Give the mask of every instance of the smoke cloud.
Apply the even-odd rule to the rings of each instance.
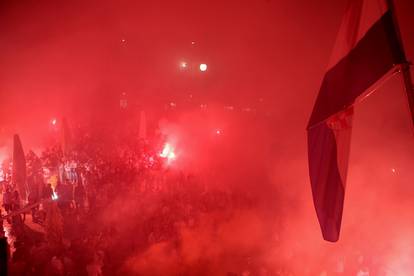
[[[144,180],[136,179],[129,189],[114,197],[92,223],[98,228],[113,227],[113,260],[122,267],[120,272],[131,275],[285,275],[290,271],[295,275],[325,275],[334,272],[357,273],[350,268],[372,266],[391,275],[411,275],[414,270],[411,260],[414,253],[413,186],[414,142],[409,114],[401,81],[396,75],[356,108],[342,229],[340,241],[334,244],[323,241],[313,206],[307,168],[306,126],[330,53],[346,1],[232,1],[190,1],[72,1],[65,4],[52,1],[1,1],[0,11],[0,160],[10,153],[12,135],[19,132],[25,150],[44,148],[55,134],[50,125],[51,118],[68,118],[74,126],[93,125],[92,132],[105,125],[107,134],[114,128],[137,129],[138,110],[147,110],[149,128],[157,129],[157,135],[173,146],[178,159],[170,164],[168,179],[173,183],[185,178],[186,187],[202,206],[206,190],[213,191],[217,198],[209,199],[212,210],[196,212],[188,209],[189,216],[173,224],[167,219],[176,215],[176,210],[166,208],[162,197],[138,196]],[[414,57],[413,1],[401,0],[396,3],[408,58]],[[171,237],[158,237],[147,218],[161,213],[166,220],[159,227],[170,227]],[[180,70],[179,63],[188,60],[190,70],[202,62],[209,65],[206,72]],[[128,109],[120,111],[120,97],[127,97]],[[166,111],[171,102],[177,103],[175,111]]]

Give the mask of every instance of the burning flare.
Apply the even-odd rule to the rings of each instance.
[[[160,152],[160,157],[169,159],[168,160],[168,161],[172,160],[176,158],[176,156],[174,152],[174,150],[169,143],[166,143],[161,153]]]
[[[53,201],[54,200],[57,200],[58,198],[58,196],[54,190],[51,197]]]

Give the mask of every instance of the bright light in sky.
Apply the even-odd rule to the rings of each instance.
[[[393,168],[390,170],[394,173],[397,171],[395,170],[397,169]]]
[[[207,64],[202,63],[202,65],[201,63],[199,67],[200,71],[202,71],[203,72],[207,70]]]
[[[188,66],[187,62],[181,62],[180,65],[181,68],[184,69],[188,67]]]
[[[52,125],[56,125],[57,121],[58,120],[54,118],[54,119],[51,120]]]
[[[217,129],[216,132],[217,135],[220,135],[222,133],[220,129]]]

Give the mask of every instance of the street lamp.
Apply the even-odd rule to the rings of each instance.
[[[207,69],[207,64],[202,63],[202,64],[199,65],[199,67],[200,71],[205,72]]]

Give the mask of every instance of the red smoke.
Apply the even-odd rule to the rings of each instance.
[[[266,276],[291,271],[296,275],[317,275],[344,267],[371,265],[394,275],[411,275],[414,269],[411,259],[414,253],[413,187],[414,137],[400,78],[393,78],[356,108],[341,238],[337,244],[323,242],[313,207],[308,173],[305,129],[330,53],[346,1],[239,1],[226,1],[74,1],[63,3],[52,1],[2,1],[0,7],[0,160],[10,153],[12,134],[19,133],[25,150],[43,148],[54,134],[50,129],[51,118],[67,117],[74,127],[93,122],[91,132],[114,127],[137,130],[138,110],[148,110],[148,129],[156,130],[173,147],[176,158],[171,164],[169,178],[178,177],[180,171],[193,175],[209,189],[229,192],[233,197],[234,206],[199,215],[193,225],[175,225],[179,231],[179,245],[164,241],[141,249],[143,215],[154,214],[162,205],[162,199],[140,200],[132,189],[113,199],[96,219],[97,226],[113,225],[117,232],[114,237],[125,258],[121,260],[123,273],[144,275],[225,275],[229,272],[241,274],[253,269]],[[404,43],[409,60],[414,56],[413,4],[411,0],[396,1]],[[171,102],[176,103],[176,112],[165,111]],[[203,62],[209,69],[201,73],[197,66]],[[127,101],[127,108],[120,111],[120,99]],[[184,59],[189,64],[184,71],[179,65]],[[173,216],[175,210],[162,210]],[[129,252],[132,245],[139,250]]]

